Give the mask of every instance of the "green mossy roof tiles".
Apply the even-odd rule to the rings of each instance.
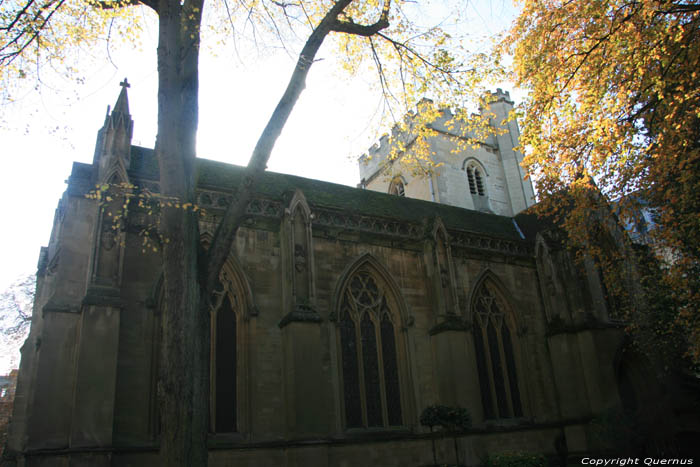
[[[254,189],[256,194],[271,199],[283,201],[296,189],[300,189],[310,205],[360,214],[410,222],[421,222],[438,215],[447,228],[488,235],[504,239],[521,241],[522,239],[513,222],[512,218],[415,199],[399,197],[373,191],[290,175],[276,173],[267,171]],[[243,176],[244,167],[205,159],[197,159],[198,185],[203,188],[227,191],[233,191]],[[152,150],[132,145],[130,173],[133,177],[158,180],[158,166]],[[524,231],[526,240],[532,242],[536,231],[536,219],[527,219],[527,227]],[[518,215],[518,222],[524,218]]]

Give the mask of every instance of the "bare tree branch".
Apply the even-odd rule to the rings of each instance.
[[[24,50],[36,41],[38,43],[40,34],[53,15],[63,4],[66,0],[60,0],[58,3],[42,22],[39,27],[34,30],[30,37],[18,50],[5,54],[0,55],[0,65],[11,63],[24,52]],[[3,51],[8,49],[9,46],[17,43],[22,36],[28,31],[24,28],[16,37],[2,48]],[[34,19],[38,18],[41,12],[41,9],[34,17]]]
[[[229,22],[232,29],[232,36],[234,48],[236,55],[240,62],[240,56],[237,43],[236,36],[236,30],[233,21],[230,8],[227,0],[223,0]]]
[[[403,49],[423,63],[428,66],[454,79],[451,75],[463,72],[465,70],[450,70],[443,68],[427,59],[422,55],[414,50],[410,47],[404,43],[395,40],[391,38],[380,32],[376,34],[389,42],[394,45],[394,47]]]
[[[16,14],[14,19],[13,20],[8,26],[4,27],[0,27],[0,30],[10,31],[17,23],[26,12],[33,4],[35,0],[30,0],[30,1],[26,3],[22,9]]]
[[[388,20],[381,19],[372,25],[363,25],[345,21],[336,21],[331,30],[337,32],[350,34],[367,37],[371,37],[389,26]]]
[[[299,55],[298,61],[283,95],[269,120],[258,141],[245,171],[243,179],[237,190],[234,200],[228,207],[217,229],[210,248],[203,257],[200,266],[202,286],[208,295],[216,288],[220,271],[229,253],[238,228],[246,213],[246,209],[252,194],[252,188],[259,180],[265,169],[274,145],[305,86],[308,72],[321,45],[336,23],[339,15],[353,0],[338,0],[331,8],[311,34]]]
[[[387,28],[389,25],[388,15],[390,10],[391,0],[385,0],[383,7],[382,12],[378,21],[371,25],[363,25],[355,23],[350,18],[350,21],[342,21],[337,19],[332,26],[331,30],[335,32],[345,33],[359,36],[370,37],[376,34],[380,31]]]
[[[367,40],[369,40],[373,58],[376,66],[379,77],[379,79],[382,89],[382,93],[387,107],[391,115],[393,121],[397,122],[392,110],[392,107],[388,101],[389,96],[396,101],[398,101],[393,95],[390,90],[388,84],[387,80],[384,73],[381,61],[378,55],[371,37]]]

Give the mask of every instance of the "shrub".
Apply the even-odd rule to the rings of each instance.
[[[489,455],[484,462],[484,467],[547,467],[547,462],[545,456],[541,454],[509,453],[505,454]]]
[[[433,405],[425,408],[420,417],[420,421],[421,425],[430,427],[432,429],[437,426],[442,428],[446,431],[452,432],[465,430],[471,427],[471,418],[467,409],[456,407],[457,408],[440,405]]]

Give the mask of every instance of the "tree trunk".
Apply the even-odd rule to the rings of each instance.
[[[159,385],[159,395],[161,411],[161,464],[167,466],[202,466],[207,464],[207,448],[209,388],[209,314],[207,297],[213,292],[222,266],[229,254],[237,230],[244,216],[253,188],[264,170],[274,145],[305,86],[305,81],[316,54],[324,40],[331,31],[342,26],[336,18],[353,0],[337,0],[305,43],[286,90],[259,139],[247,168],[243,183],[237,189],[235,198],[218,226],[208,254],[200,258],[198,222],[193,212],[179,208],[163,207],[161,218],[161,229],[166,240],[163,245],[164,299]],[[155,150],[159,163],[162,194],[179,202],[180,206],[187,203],[195,204],[195,141],[197,126],[197,102],[199,30],[204,0],[158,0],[159,28],[158,62],[159,82],[158,105],[158,133]],[[368,35],[388,26],[388,0],[380,21],[368,28],[348,23],[344,26]]]
[[[206,443],[208,428],[208,373],[209,345],[208,312],[203,309],[198,278],[198,264],[199,236],[197,215],[190,210],[174,207],[162,206],[161,218],[163,274],[162,342],[159,371],[159,392],[161,424],[161,466],[206,466],[208,454]],[[159,19],[158,69],[159,75],[158,106],[158,131],[155,152],[159,162],[161,194],[177,201],[179,206],[195,202],[195,188],[194,169],[198,106],[197,102],[198,80],[198,18],[192,17],[193,2],[181,4],[176,0],[160,0],[158,9]],[[198,7],[201,13],[201,1]]]

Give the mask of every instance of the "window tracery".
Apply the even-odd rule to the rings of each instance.
[[[473,302],[474,318],[474,338],[478,373],[485,419],[523,417],[523,412],[517,376],[512,333],[512,321],[506,311],[506,305],[493,284],[487,279],[480,285],[475,294]]]
[[[337,325],[339,337],[345,422],[348,428],[401,426],[403,422],[400,388],[396,330],[397,322],[397,313],[392,309],[391,300],[375,276],[365,267],[354,273],[343,290]]]

